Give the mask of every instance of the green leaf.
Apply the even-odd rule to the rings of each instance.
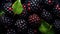
[[[0,11],[0,15],[1,17],[4,13],[1,9]]]
[[[53,25],[49,25],[46,21],[42,20],[41,23],[40,28],[39,26],[39,31],[43,33],[44,34],[54,34],[53,30],[51,30],[52,26]]]
[[[12,5],[13,11],[15,14],[21,14],[23,10],[23,7],[21,3],[21,0],[16,0],[14,4]]]

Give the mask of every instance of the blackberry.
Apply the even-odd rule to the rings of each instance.
[[[50,5],[54,3],[56,1],[54,0],[43,0],[43,2]]]
[[[5,11],[5,16],[12,18],[14,17],[14,15],[13,11],[7,11],[6,13]]]
[[[59,4],[56,4],[52,12],[54,14],[55,18],[56,18],[60,19],[60,9]]]
[[[11,11],[12,10],[11,5],[12,7],[12,3],[10,2],[4,4],[4,9],[7,11]]]
[[[3,5],[2,0],[0,0],[0,10],[2,10]]]
[[[60,31],[60,20],[58,19],[57,18],[53,24],[53,26],[54,26],[56,31]]]
[[[6,34],[16,34],[16,31],[13,29],[7,29]]]
[[[5,34],[6,32],[6,30],[3,25],[2,26],[0,21],[0,34]]]
[[[60,19],[60,11],[59,11],[55,9],[53,12],[55,13],[53,13],[55,17],[55,18]]]
[[[58,3],[60,4],[60,0],[56,1],[58,0],[54,0],[55,4],[59,4]]]
[[[18,33],[25,33],[27,28],[27,22],[23,19],[17,19],[16,24],[15,22],[16,29]]]
[[[37,34],[37,30],[35,29],[33,29],[29,28],[27,32],[29,34]]]
[[[54,21],[53,15],[49,12],[44,9],[43,8],[43,12],[41,14],[41,18],[42,18],[48,22],[50,22],[50,23]]]
[[[40,25],[40,18],[37,14],[33,14],[29,16],[28,19],[30,25],[28,26],[31,26],[35,28],[36,27],[39,25]]]
[[[39,2],[40,4],[40,0],[26,0],[25,3],[27,7],[27,10],[30,11],[38,11],[40,7]]]
[[[29,21],[32,22],[39,22],[40,21],[40,17],[36,14],[33,14],[29,16]]]
[[[13,19],[4,15],[0,17],[2,18],[1,19],[2,25],[7,26],[11,26],[13,23]]]
[[[6,16],[13,17],[14,13],[13,14],[12,7],[11,8],[12,4],[13,3],[9,2],[4,4],[4,10],[6,11],[4,11],[6,15]]]
[[[55,4],[51,4],[51,5],[43,3],[42,7],[43,5],[42,10],[42,12],[44,8],[46,11],[51,11],[49,12],[53,11],[54,5]]]

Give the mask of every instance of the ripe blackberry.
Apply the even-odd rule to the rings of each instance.
[[[43,2],[50,5],[54,3],[56,1],[54,0],[43,0]]]
[[[55,4],[59,4],[58,3],[60,4],[60,0],[56,1],[58,0],[54,0]]]
[[[6,29],[4,27],[1,23],[0,21],[0,34],[5,34],[6,33]]]
[[[30,26],[34,27],[38,27],[36,26],[40,25],[40,18],[37,14],[33,14],[29,16],[28,19]]]
[[[5,11],[12,11],[12,7],[10,6],[12,6],[12,2],[8,2],[3,4],[5,5],[3,6]]]
[[[2,10],[3,5],[2,0],[0,0],[0,10]]]
[[[28,29],[27,34],[37,34],[37,30],[35,29],[30,29],[32,28]]]
[[[60,9],[59,4],[56,4],[52,12],[54,14],[55,18],[56,18],[60,19]]]
[[[55,17],[56,18],[60,19],[60,11],[59,11],[55,9],[53,12],[53,13]]]
[[[13,19],[4,15],[0,17],[2,18],[1,19],[2,25],[7,26],[11,26],[13,23]]]
[[[26,0],[25,3],[27,7],[27,10],[30,11],[38,11],[40,7],[39,5],[40,1],[41,0]]]
[[[7,11],[11,11],[12,10],[11,5],[12,7],[12,3],[10,2],[4,4],[4,9]]]
[[[56,31],[60,31],[60,20],[58,19],[57,18],[53,24],[53,26],[54,26]]]
[[[43,12],[41,14],[41,18],[42,18],[48,22],[53,22],[54,19],[52,14],[44,9],[43,8]]]
[[[43,6],[42,10],[45,9],[46,11],[50,11],[51,12],[53,10],[54,6],[54,4],[51,4],[51,5],[43,3],[43,5],[41,6]]]
[[[27,22],[23,19],[17,19],[16,24],[15,22],[16,29],[18,33],[25,33],[27,28]]]
[[[9,2],[4,4],[4,10],[6,11],[4,11],[6,15],[6,16],[13,17],[14,13],[13,14],[12,7],[11,8],[12,4],[13,3]]]
[[[6,34],[16,34],[16,31],[13,29],[7,29]]]

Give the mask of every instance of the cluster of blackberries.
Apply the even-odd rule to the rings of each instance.
[[[0,0],[1,1],[0,8],[1,6],[0,10],[3,10],[4,12],[5,13],[1,16],[0,17],[0,34],[41,34],[41,32],[39,32],[38,28],[41,23],[40,20],[41,22],[41,18],[42,19],[49,23],[50,24],[52,24],[55,29],[56,30],[58,30],[55,32],[60,31],[60,8],[59,1],[55,0],[21,0],[21,4],[22,3],[24,9],[22,13],[18,15],[19,14],[15,14],[14,16],[14,14],[12,10],[13,10],[12,5],[16,0]]]

